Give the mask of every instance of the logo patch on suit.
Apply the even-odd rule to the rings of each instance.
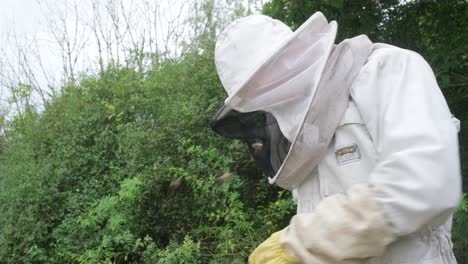
[[[361,155],[358,147],[355,143],[353,145],[341,148],[335,151],[335,154],[338,165],[343,165],[354,161],[358,161],[361,159]]]

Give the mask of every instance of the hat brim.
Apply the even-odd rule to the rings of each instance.
[[[366,63],[368,55],[371,51],[372,43],[366,36],[360,36],[346,40],[336,46],[332,55],[328,58],[326,68],[323,70],[321,79],[316,90],[313,98],[305,112],[301,124],[281,167],[273,178],[269,178],[269,182],[290,190],[297,188],[307,176],[313,174],[313,170],[324,156],[327,152],[330,143],[336,130],[339,125],[348,106],[351,87],[361,68]]]
[[[314,101],[316,92],[332,49],[335,40],[337,29],[336,21],[332,21],[326,25],[328,25],[326,42],[323,49],[322,59],[318,68],[316,68],[314,72],[316,81],[312,83],[314,87],[310,87],[312,92],[309,98],[307,98],[307,107],[302,111],[300,121],[298,124],[298,129],[290,139],[291,143],[288,153],[282,163],[274,177],[270,177],[270,183],[275,183],[281,176],[283,169],[291,160],[290,154],[297,145],[298,137],[303,128],[307,113],[310,109]],[[276,61],[277,57],[281,55],[289,46],[296,41],[298,37],[307,30],[311,30],[318,19],[322,24],[325,19],[322,13],[318,12],[312,16],[278,46],[279,47],[275,50],[260,63],[258,65],[250,76],[225,100],[225,104],[231,108],[238,110],[236,107],[239,99],[239,93],[242,93],[244,88],[249,88],[249,83],[256,79],[257,75],[267,67],[275,66],[270,64]],[[281,118],[275,115],[275,112],[271,112],[279,121]]]

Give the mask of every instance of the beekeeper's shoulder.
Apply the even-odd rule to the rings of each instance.
[[[421,55],[413,51],[397,47],[392,45],[380,43],[377,43],[373,45],[372,49],[365,66],[366,70],[375,70],[398,71],[403,71],[409,63],[413,64],[424,64],[425,66],[429,65],[427,63]]]
[[[351,89],[351,94],[354,99],[375,101],[376,97],[380,97],[385,98],[385,94],[391,90],[395,91],[395,84],[399,83],[401,84],[403,79],[410,77],[422,69],[426,72],[431,71],[429,65],[418,53],[387,44],[377,43],[372,46],[371,51],[365,64],[361,69]]]
[[[388,103],[391,98],[408,88],[403,86],[408,78],[412,78],[423,67],[427,69],[428,65],[422,57],[415,52],[386,44],[377,43],[372,46],[370,54],[365,64],[361,69],[351,88],[351,96],[365,121],[368,120],[377,112],[378,105],[382,105]]]

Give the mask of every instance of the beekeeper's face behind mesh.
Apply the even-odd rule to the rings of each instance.
[[[279,128],[277,121],[272,114],[262,111],[258,111],[243,113],[230,108],[225,105],[216,113],[209,125],[219,134],[231,139],[240,139],[246,142],[251,154],[255,160],[257,167],[263,171],[266,176],[273,178],[279,169],[287,154],[291,145],[289,141],[284,136]]]
[[[245,140],[259,167],[272,179],[276,177],[294,144],[303,125],[305,118],[315,94],[324,66],[331,51],[336,31],[336,22],[328,23],[321,13],[316,13],[295,32],[281,22],[265,16],[256,15],[243,18],[234,22],[220,35],[216,44],[215,60],[219,76],[229,96],[224,105],[216,114],[210,124],[216,132],[226,137]]]

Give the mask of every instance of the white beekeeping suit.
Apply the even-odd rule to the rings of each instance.
[[[333,46],[336,30],[336,22],[328,23],[321,13],[316,13],[294,33],[279,21],[263,16],[250,16],[236,21],[223,32],[217,42],[215,57],[220,78],[229,96],[222,111],[217,114],[211,125],[215,130],[229,137],[241,138],[248,142],[253,155],[269,177],[270,182],[293,191],[298,207],[298,213],[286,228],[273,236],[257,248],[249,259],[250,263],[405,263],[425,264],[455,263],[450,235],[452,214],[459,202],[461,194],[461,182],[457,136],[457,128],[429,65],[416,53],[385,44],[373,44],[363,35]],[[264,124],[264,130],[258,129],[258,119]],[[259,112],[264,119],[254,118]],[[243,133],[228,131],[238,129]]]

